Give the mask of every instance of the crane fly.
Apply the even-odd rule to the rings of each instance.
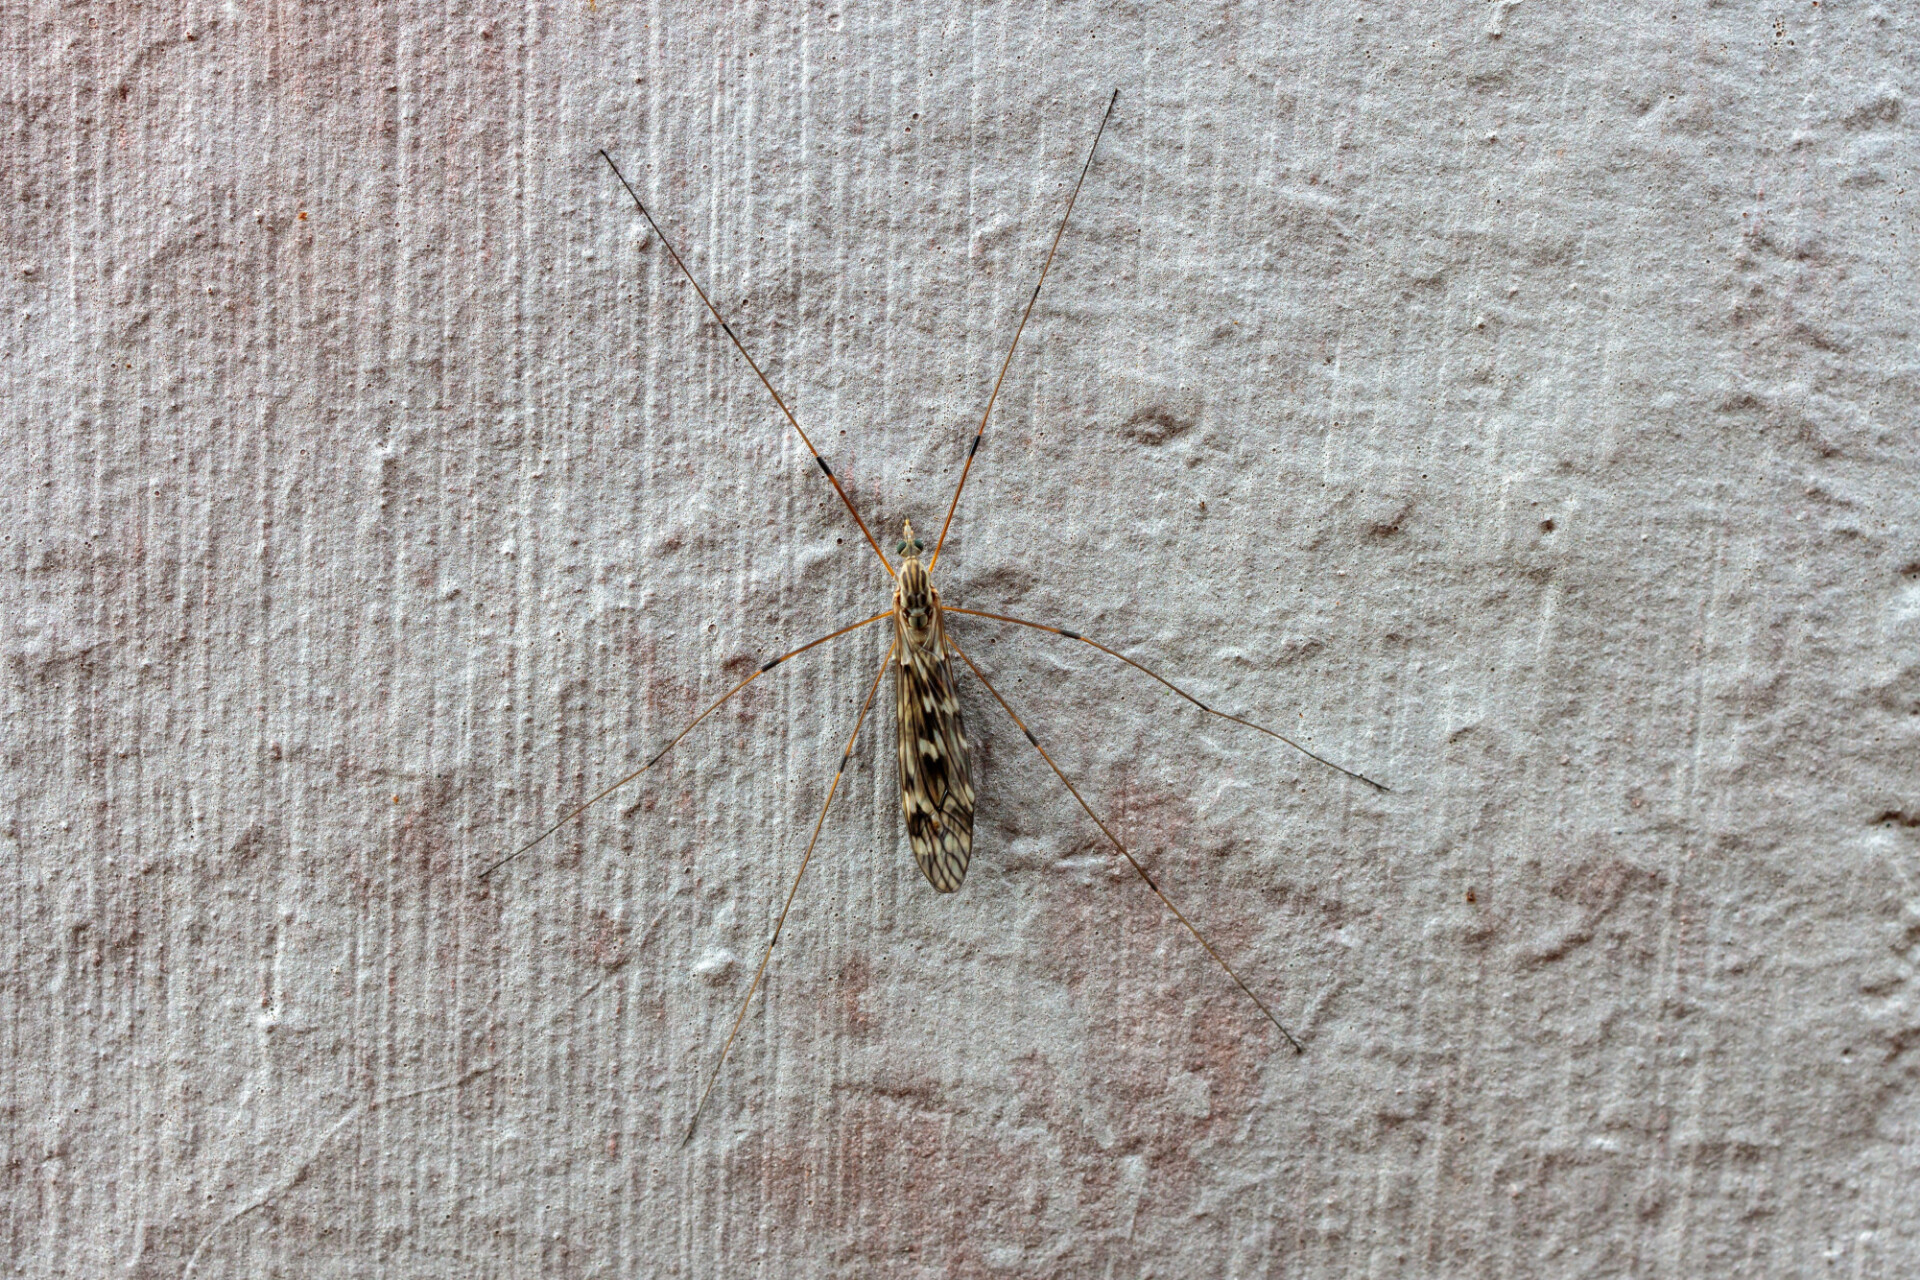
[[[1386,786],[1325,759],[1271,728],[1215,709],[1149,668],[1074,630],[999,613],[944,604],[932,578],[1000,392],[1119,97],[1117,89],[1110,98],[976,428],[931,555],[906,521],[890,560],[835,473],[607,151],[599,152],[644,221],[801,440],[892,582],[891,606],[766,661],[698,713],[655,754],[482,872],[483,880],[533,848],[602,799],[647,772],[708,717],[769,670],[820,645],[891,618],[893,641],[868,690],[766,948],[693,1113],[684,1141],[690,1140],[759,987],[818,841],[822,826],[881,682],[890,668],[895,676],[898,769],[903,816],[914,861],[935,892],[958,891],[971,858],[975,796],[968,739],[955,683],[953,659],[959,659],[1020,731],[1117,853],[1298,1054],[1303,1046],[1159,885],[1090,804],[991,680],[947,631],[948,613],[1012,624],[1085,644],[1145,675],[1203,711],[1278,740],[1328,768],[1384,793]]]

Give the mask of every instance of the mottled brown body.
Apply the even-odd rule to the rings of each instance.
[[[899,778],[902,804],[911,849],[923,874],[938,892],[951,892],[960,888],[970,857],[974,796],[970,775],[970,754],[950,664],[952,650],[946,637],[939,600],[908,523],[902,545],[912,553],[899,565],[894,599]]]

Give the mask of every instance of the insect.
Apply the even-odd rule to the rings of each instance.
[[[1133,668],[1206,712],[1277,740],[1345,776],[1383,792],[1384,785],[1325,759],[1271,728],[1216,710],[1149,668],[1074,630],[1009,615],[944,604],[932,579],[995,406],[1119,97],[1117,89],[1110,98],[974,433],[931,554],[906,521],[890,560],[829,464],[607,151],[602,156],[654,235],[802,441],[893,584],[889,607],[768,660],[704,708],[654,755],[483,871],[483,879],[516,859],[603,799],[651,769],[694,729],[758,678],[801,653],[889,618],[893,623],[893,642],[867,693],[762,957],[693,1113],[685,1138],[690,1140],[761,983],[819,839],[820,831],[884,676],[894,672],[897,716],[897,756],[902,812],[910,848],[920,870],[934,890],[946,894],[960,889],[971,857],[975,798],[969,742],[955,679],[955,659],[973,675],[1026,738],[1113,848],[1296,1051],[1303,1052],[1300,1042],[1175,904],[1084,797],[1008,701],[948,631],[948,613],[1013,624],[1083,643]]]

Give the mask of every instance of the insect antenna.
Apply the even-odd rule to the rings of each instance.
[[[936,566],[975,455],[980,447],[991,412],[1066,228],[1073,208],[1120,92],[1115,89],[1104,113],[1081,173],[1076,181],[1032,294],[1024,311],[1009,349],[994,383],[985,409],[967,454],[962,473],[957,483],[931,559],[927,566],[930,571]]]
[[[1259,997],[1160,888],[1149,873],[1095,812],[1010,705],[967,654],[950,640],[949,645],[987,689],[1071,794],[1079,805],[1149,888],[1278,1030],[1297,1054],[1305,1052],[1300,1043]]]
[[[1382,783],[1326,759],[1286,736],[1255,722],[1217,710],[1144,665],[1080,633],[1067,629],[995,613],[944,605],[944,611],[1011,623],[1085,643],[1140,671],[1205,712],[1252,729],[1278,740],[1318,763],[1383,793],[1391,793],[1391,789]]]
[[[894,569],[848,495],[822,455],[818,452],[792,412],[701,285],[687,267],[679,254],[608,153],[603,148],[600,152],[634,203],[636,208],[666,249],[675,265],[694,289],[707,309],[751,368],[780,410],[796,431],[890,576],[894,576]]]
[[[691,1141],[699,1118],[719,1076],[753,998],[761,982],[817,843],[825,818],[880,682],[892,661],[897,645],[890,645],[887,655],[874,679],[822,805],[803,859],[790,887],[773,933],[747,992],[743,998],[727,1040],[702,1092],[682,1145]]]
[[[763,674],[791,658],[814,647],[893,615],[890,609],[841,628],[764,663],[699,713],[656,753],[643,764],[571,810],[534,838],[488,866],[478,877],[483,880],[532,849],[603,799],[650,769],[707,717]]]

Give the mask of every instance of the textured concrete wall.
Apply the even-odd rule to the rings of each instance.
[[[1899,3],[1400,6],[564,6],[543,14],[326,6],[65,6],[12,0],[4,59],[5,963],[0,1249],[21,1275],[1915,1275],[1920,1256],[1920,447],[1916,443],[1916,19]],[[595,152],[621,160],[884,537],[907,515],[933,526],[1101,107],[1122,95],[939,568],[949,600],[1072,625],[1392,786],[1383,797],[1185,705],[1085,646],[963,619],[955,630],[1128,842],[1307,1045],[1297,1058],[1112,853],[978,686],[964,682],[983,796],[973,872],[958,896],[934,896],[903,849],[884,695],[698,1137],[677,1145],[800,855],[886,636],[862,631],[769,674],[637,784],[489,882],[480,869],[644,755],[763,658],[886,605],[886,582],[789,429],[635,217]]]

